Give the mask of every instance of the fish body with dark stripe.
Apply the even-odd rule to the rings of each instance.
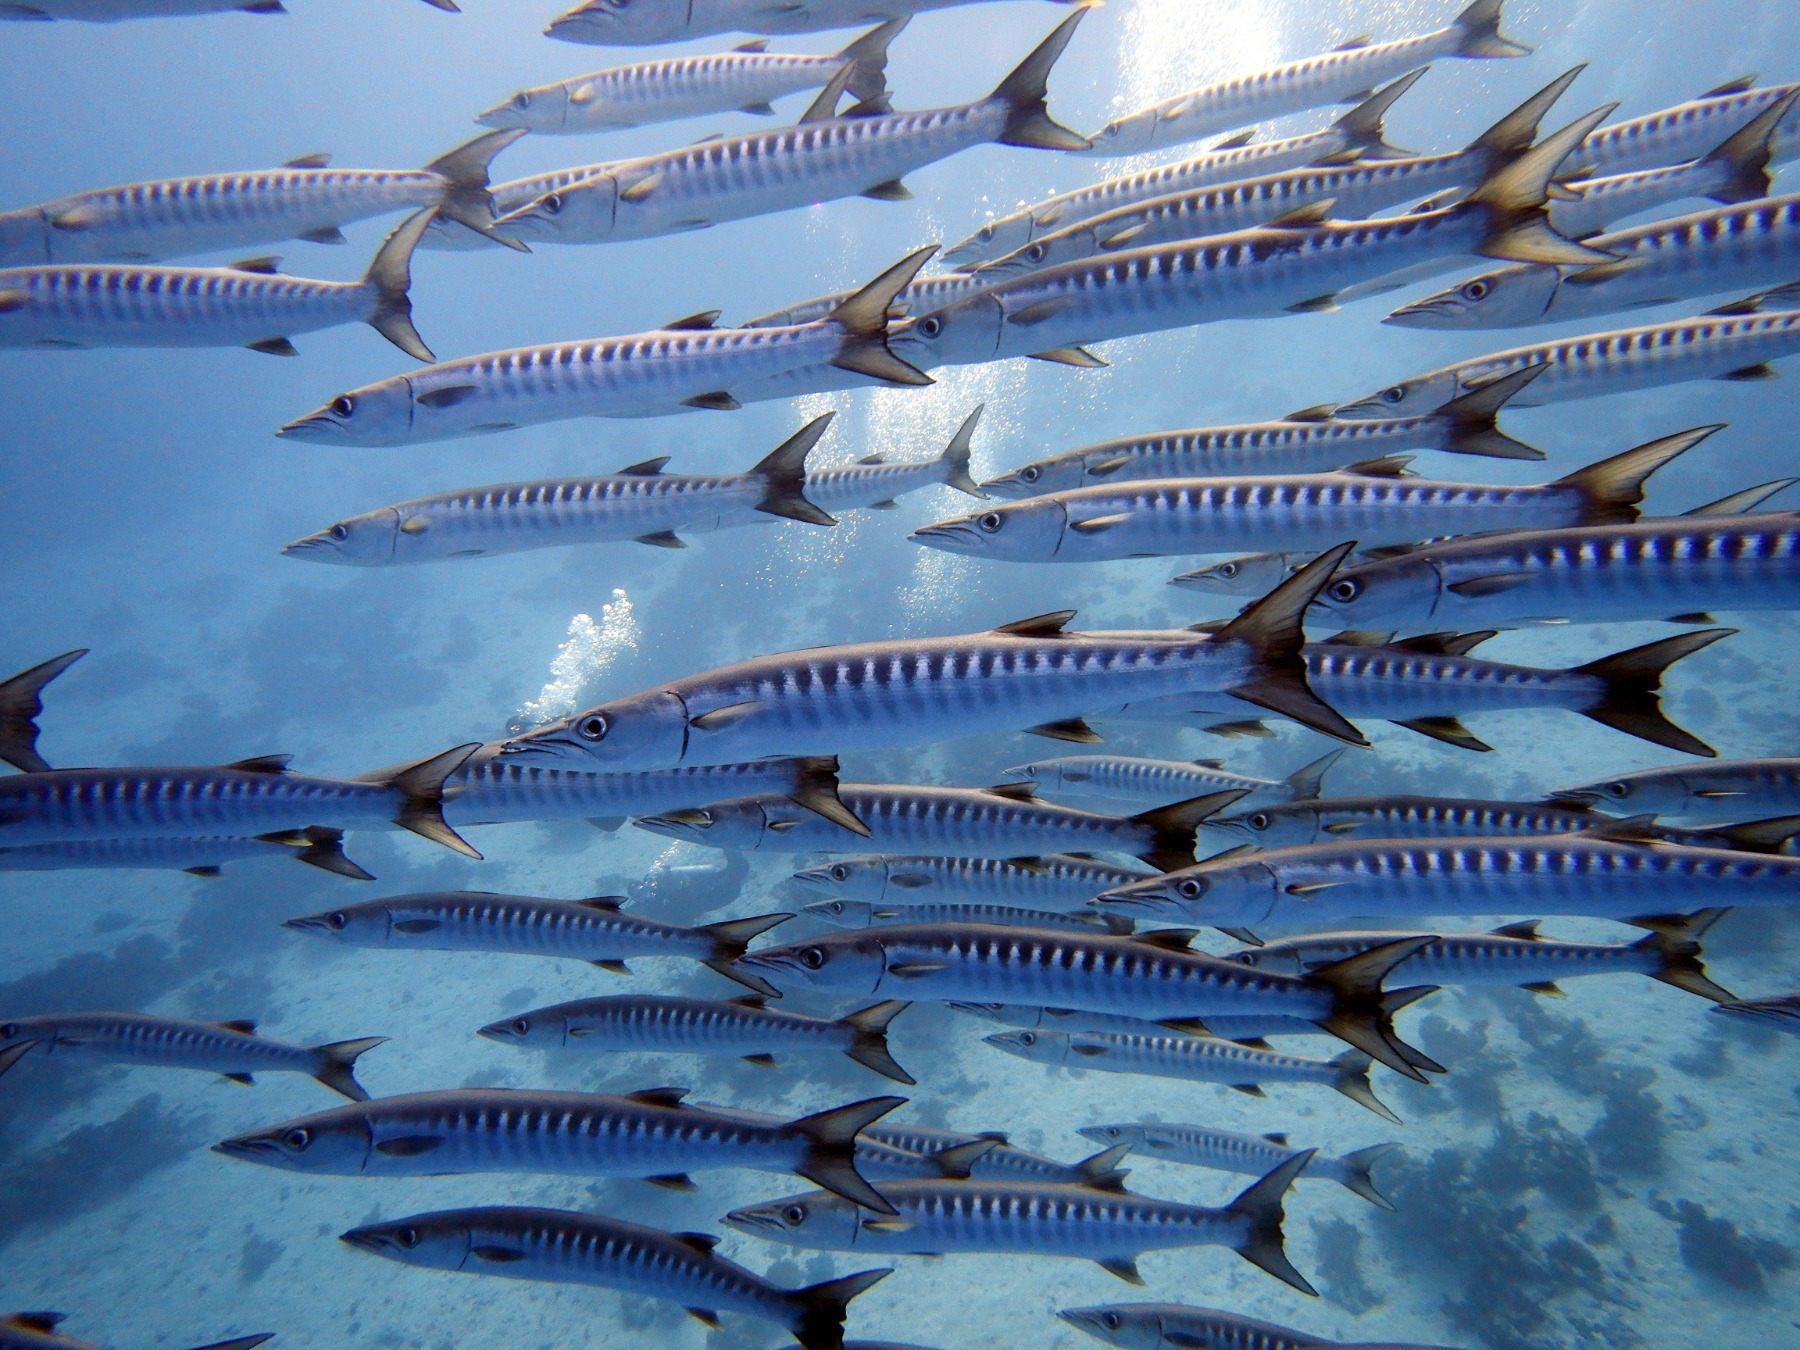
[[[808,892],[831,898],[895,905],[913,903],[986,903],[1067,911],[1081,906],[1100,891],[1142,876],[1145,872],[1066,855],[1002,859],[913,855],[867,855],[842,858],[796,873],[792,880]]]
[[[1119,1304],[1065,1309],[1056,1314],[1062,1320],[1105,1343],[1127,1350],[1446,1350],[1442,1347],[1386,1342],[1344,1343],[1227,1312],[1176,1304]]]

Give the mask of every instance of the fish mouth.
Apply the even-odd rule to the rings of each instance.
[[[983,1042],[1010,1053],[1017,1053],[1027,1048],[1026,1044],[1020,1039],[1020,1034],[1016,1031],[1007,1031],[989,1035],[982,1038]]]
[[[1029,486],[1020,480],[1016,474],[1006,474],[992,480],[981,482],[978,485],[983,492],[1009,500],[1018,500],[1033,495]]]
[[[1103,892],[1089,901],[1090,905],[1107,907],[1101,913],[1114,910],[1139,912],[1153,915],[1174,912],[1177,908],[1176,900],[1166,894],[1154,892],[1133,892],[1126,890]]]
[[[703,822],[695,819],[685,813],[634,818],[631,823],[639,829],[684,841],[700,841],[704,836],[704,832],[711,824],[710,818]]]
[[[821,921],[840,927],[846,926],[839,901],[835,900],[824,900],[808,903],[802,906],[802,912],[808,914]],[[833,906],[840,906],[839,912],[833,913]]]
[[[1452,296],[1437,298],[1431,297],[1400,307],[1381,320],[1383,324],[1399,327],[1434,328],[1446,328],[1456,326],[1455,320],[1463,313],[1462,301]]]
[[[531,124],[511,109],[510,101],[496,106],[478,115],[474,120],[478,124],[495,129],[507,130],[514,129],[531,130]]]
[[[1036,767],[1030,764],[1003,769],[1003,775],[1009,778],[1031,780],[1036,781]]]
[[[1368,398],[1342,405],[1334,410],[1332,414],[1333,420],[1380,420],[1404,415],[1397,408],[1393,408],[1376,398]]]
[[[1574,788],[1554,791],[1545,796],[1546,804],[1567,804],[1585,806],[1594,806],[1603,800],[1602,794],[1598,791]]]
[[[803,869],[792,874],[789,880],[802,886],[822,890],[831,890],[834,886],[834,880],[831,875],[829,864]]]
[[[323,532],[294,541],[281,549],[282,556],[297,557],[316,557],[320,555],[336,555],[337,550],[335,541],[331,539],[328,533]]]
[[[1054,1313],[1057,1318],[1099,1339],[1107,1340],[1102,1319],[1106,1309],[1098,1307],[1084,1307],[1058,1310]]]
[[[955,522],[938,522],[912,531],[907,538],[913,542],[943,551],[964,554],[978,554],[982,552],[979,534],[974,526]]]
[[[541,209],[539,201],[533,201],[497,218],[492,227],[497,232],[503,231],[515,238],[535,238],[541,240],[554,240],[559,236],[553,218]]]
[[[509,1022],[498,1022],[477,1029],[477,1035],[490,1040],[503,1043],[513,1043],[522,1039],[512,1031]]]
[[[501,743],[497,752],[499,756],[554,761],[577,760],[586,758],[585,753],[573,742],[550,736],[541,736],[535,734],[515,739],[510,739]]]
[[[331,931],[328,915],[313,915],[293,918],[283,922],[283,927],[298,931],[319,932],[327,932]]]
[[[733,970],[745,972],[769,982],[778,977],[791,977],[802,972],[802,968],[794,958],[779,956],[746,954],[736,958],[732,963]]]
[[[339,1235],[340,1241],[364,1251],[381,1256],[397,1256],[404,1250],[396,1238],[378,1228],[357,1228]]]
[[[287,439],[323,443],[335,443],[342,439],[347,430],[341,422],[327,411],[322,410],[291,421],[277,429],[276,436]]]
[[[211,1147],[212,1152],[242,1160],[257,1162],[267,1162],[280,1155],[281,1150],[275,1140],[251,1135],[243,1135],[224,1139]]]
[[[776,1215],[760,1212],[757,1207],[749,1207],[732,1211],[723,1218],[722,1222],[750,1232],[759,1234],[771,1232],[779,1234],[784,1230],[780,1220]]]

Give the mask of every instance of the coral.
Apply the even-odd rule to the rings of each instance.
[[[1742,1233],[1732,1221],[1710,1215],[1701,1203],[1683,1198],[1671,1204],[1656,1199],[1650,1203],[1653,1209],[1676,1226],[1678,1246],[1684,1265],[1696,1274],[1756,1298],[1766,1298],[1764,1275],[1789,1268],[1795,1261],[1794,1251],[1771,1239]]]
[[[1363,1234],[1355,1225],[1344,1220],[1334,1218],[1312,1224],[1318,1281],[1328,1299],[1358,1315],[1380,1305],[1385,1299],[1365,1283],[1360,1261]]]

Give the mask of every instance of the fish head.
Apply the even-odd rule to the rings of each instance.
[[[374,566],[394,561],[402,542],[400,513],[391,506],[340,521],[317,533],[301,538],[283,548],[282,555],[315,562],[355,566]]]
[[[815,1191],[741,1208],[726,1215],[723,1222],[741,1231],[766,1239],[819,1250],[849,1250],[859,1246],[864,1213],[852,1202],[826,1191]],[[871,1221],[882,1217],[870,1212]]]
[[[363,1251],[408,1265],[443,1270],[459,1270],[476,1264],[470,1260],[476,1241],[476,1228],[467,1215],[457,1211],[444,1211],[359,1227],[340,1235],[340,1240]]]
[[[520,756],[526,762],[591,771],[676,767],[682,762],[689,735],[689,715],[684,701],[670,690],[650,690],[592,707],[570,718],[550,723],[502,743],[501,755]]]
[[[528,243],[538,241],[573,243],[604,241],[613,234],[620,197],[619,180],[611,173],[603,173],[554,189],[500,216],[494,226],[496,233]]]
[[[1081,223],[1030,241],[1011,251],[974,269],[974,275],[991,285],[1062,263],[1090,258],[1106,250],[1095,228],[1088,223]]]
[[[413,430],[415,406],[413,384],[407,376],[397,376],[338,395],[317,410],[282,426],[276,434],[285,439],[323,444],[376,446],[405,444]]]
[[[1006,1025],[1016,1025],[1013,1006],[1000,1003],[960,1001],[947,1001],[947,1006],[956,1011],[985,1020]]]
[[[563,129],[572,89],[564,83],[517,91],[513,96],[478,115],[474,120],[479,124],[496,129],[521,129],[532,132],[555,134]]]
[[[1260,597],[1285,580],[1297,561],[1305,561],[1311,555],[1296,555],[1280,551],[1244,555],[1175,576],[1170,583],[1181,588],[1222,595]]]
[[[1263,923],[1276,905],[1279,894],[1275,875],[1253,857],[1242,859],[1220,860],[1145,879],[1102,892],[1092,903],[1102,913],[1115,912],[1222,927],[1245,927]]]
[[[821,921],[840,928],[853,929],[867,928],[878,922],[874,906],[866,901],[833,898],[809,903],[803,906],[803,911]]]
[[[808,892],[834,898],[871,902],[881,899],[889,884],[889,864],[887,858],[877,855],[841,859],[795,872],[791,879],[798,887]]]
[[[524,1014],[494,1022],[480,1028],[477,1034],[491,1041],[520,1048],[528,1047],[542,1049],[566,1045],[567,1030],[564,1016],[543,1011]]]
[[[394,901],[375,901],[343,906],[332,910],[286,920],[283,926],[297,931],[330,937],[354,946],[385,946],[394,935],[393,925],[397,915]]]
[[[1544,319],[1561,285],[1561,272],[1553,265],[1527,264],[1494,270],[1395,310],[1381,322],[1398,327],[1438,330],[1493,329],[1529,325]]]
[[[1067,1033],[1026,1028],[1009,1030],[984,1037],[984,1042],[1004,1052],[1033,1062],[1052,1065],[1061,1065],[1068,1061],[1072,1051],[1072,1036]]]
[[[1157,143],[1157,134],[1162,118],[1162,109],[1152,107],[1114,121],[1088,137],[1092,144],[1088,151],[1072,151],[1067,153],[1112,157],[1138,154],[1154,149]]]
[[[1072,456],[1057,456],[1029,464],[1011,472],[980,484],[981,489],[991,495],[1013,500],[1075,489],[1086,485],[1084,464],[1079,458]]]
[[[1709,803],[1709,798],[1699,793],[1700,784],[1690,784],[1679,769],[1658,769],[1601,779],[1554,791],[1550,796],[1551,801],[1596,806],[1610,812],[1624,811],[1636,815],[1660,814],[1683,815]],[[1718,809],[1728,814],[1733,808],[1731,796],[1719,800]]]
[[[1000,305],[986,292],[979,292],[939,308],[889,325],[888,346],[896,356],[922,370],[943,365],[980,363],[997,359],[1005,317]]]
[[[39,1043],[42,1050],[48,1051],[53,1048],[57,1035],[57,1028],[54,1017],[35,1017],[14,1019],[0,1023],[0,1052],[11,1050],[18,1046]]]
[[[689,4],[669,4],[664,0],[587,0],[553,19],[544,32],[553,39],[584,45],[649,45],[680,41],[690,34]]]
[[[1339,571],[1318,596],[1308,613],[1308,620],[1345,630],[1375,631],[1410,630],[1422,631],[1431,624],[1444,596],[1442,575],[1426,553],[1416,553],[1360,564]]]
[[[735,964],[775,984],[803,988],[873,993],[879,989],[887,972],[887,948],[874,929],[822,936],[802,943],[762,949],[738,958]]]
[[[1430,373],[1386,387],[1368,396],[1337,407],[1332,413],[1333,420],[1362,421],[1420,416],[1439,408],[1456,397],[1460,391],[1458,377],[1450,370]]]
[[[1318,810],[1308,803],[1295,803],[1280,810],[1261,809],[1210,818],[1205,823],[1206,828],[1231,832],[1245,843],[1261,848],[1289,847],[1313,843],[1317,839],[1320,826]]]
[[[947,248],[937,259],[940,264],[962,270],[985,261],[1003,256],[1026,244],[1031,237],[1033,227],[1030,213],[1022,211],[987,223],[967,238]]]
[[[1165,1341],[1159,1304],[1122,1304],[1072,1308],[1057,1311],[1058,1318],[1095,1338],[1126,1350],[1160,1350],[1166,1344],[1199,1344],[1191,1341]]]
[[[1113,1148],[1122,1144],[1137,1145],[1151,1127],[1140,1124],[1116,1123],[1082,1127],[1075,1132],[1105,1148]]]
[[[0,267],[12,267],[42,265],[53,261],[52,234],[45,210],[40,207],[30,207],[0,213]]]
[[[931,524],[913,531],[909,538],[919,544],[943,551],[977,557],[1029,562],[1054,560],[1062,546],[1068,524],[1068,512],[1061,498],[1028,498],[1018,501],[994,505],[985,510]]]
[[[716,803],[703,807],[672,810],[654,816],[634,818],[633,824],[643,830],[692,843],[721,849],[752,850],[759,848],[767,837],[771,824],[762,798],[749,797]]]
[[[224,1139],[213,1147],[214,1152],[279,1170],[328,1175],[359,1175],[372,1156],[373,1138],[364,1111],[354,1104],[294,1120],[273,1127]]]

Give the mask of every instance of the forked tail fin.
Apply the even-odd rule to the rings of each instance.
[[[487,132],[457,147],[425,166],[425,172],[436,173],[448,182],[448,189],[437,205],[438,214],[457,221],[486,238],[517,251],[530,251],[525,244],[497,233],[493,228],[497,213],[489,190],[491,162],[501,151],[526,134],[526,128],[510,128]]]
[[[788,1329],[804,1350],[842,1350],[844,1325],[849,1302],[892,1273],[891,1267],[866,1271],[803,1288],[793,1292],[794,1321]]]
[[[1309,801],[1318,799],[1321,794],[1324,776],[1338,761],[1346,751],[1341,747],[1290,773],[1283,781],[1291,789],[1293,801]]]
[[[442,813],[442,794],[445,780],[459,769],[474,753],[482,748],[482,743],[469,743],[369,779],[396,790],[400,799],[392,823],[477,861],[483,857],[446,823]]]
[[[281,833],[256,837],[265,841],[293,848],[295,860],[347,878],[358,880],[374,880],[373,876],[345,855],[342,845],[344,834],[342,830],[326,827],[308,827],[293,834]]]
[[[805,757],[795,761],[797,779],[787,792],[788,798],[796,804],[862,837],[870,837],[870,830],[842,801],[839,790],[839,761],[835,755]]]
[[[841,1024],[852,1032],[852,1040],[845,1052],[849,1058],[883,1076],[909,1086],[916,1085],[916,1080],[892,1057],[887,1040],[887,1030],[893,1020],[911,1006],[910,1001],[888,1000],[852,1013],[841,1019]]]
[[[856,1169],[854,1155],[856,1134],[869,1124],[906,1103],[906,1098],[890,1096],[868,1099],[792,1121],[792,1128],[808,1140],[808,1154],[794,1169],[798,1175],[865,1208],[892,1215],[898,1212]]]
[[[1610,104],[1591,112],[1493,170],[1462,202],[1459,210],[1485,212],[1485,238],[1470,251],[1482,256],[1523,263],[1584,265],[1612,262],[1613,256],[1567,239],[1553,229],[1547,209],[1553,180],[1569,156],[1618,105]]]
[[[910,19],[905,17],[882,24],[859,37],[837,54],[852,66],[845,88],[861,103],[879,103],[887,101],[888,91],[885,77],[889,44],[907,25]]]
[[[1577,490],[1583,499],[1583,514],[1579,523],[1585,525],[1627,524],[1639,519],[1637,507],[1644,499],[1644,485],[1652,474],[1723,428],[1723,424],[1714,424],[1658,439],[1587,466],[1557,480],[1552,486]]]
[[[1715,758],[1714,749],[1668,719],[1660,704],[1663,677],[1673,664],[1737,632],[1733,628],[1715,628],[1684,633],[1596,660],[1576,669],[1573,673],[1594,677],[1603,683],[1599,700],[1581,711],[1592,720],[1643,740],[1687,754]]]
[[[1341,1172],[1335,1179],[1356,1195],[1384,1209],[1391,1211],[1396,1208],[1375,1186],[1372,1175],[1372,1165],[1400,1146],[1394,1143],[1381,1143],[1345,1154],[1338,1162]]]
[[[1500,31],[1504,0],[1476,0],[1456,16],[1451,25],[1459,34],[1459,44],[1454,55],[1465,58],[1505,58],[1529,55],[1534,49],[1504,36]]]
[[[944,484],[974,497],[985,498],[989,495],[982,491],[970,473],[972,436],[985,410],[985,403],[976,406],[963,422],[939,457],[938,463],[942,466]]]
[[[1405,990],[1383,991],[1382,980],[1394,969],[1437,938],[1427,935],[1396,940],[1308,973],[1307,979],[1330,989],[1336,999],[1332,1013],[1316,1021],[1318,1026],[1414,1081],[1426,1082],[1423,1071],[1444,1072],[1430,1057],[1400,1041],[1393,1027],[1392,1013],[1435,990],[1436,986],[1414,986]]]
[[[1308,1295],[1317,1296],[1317,1291],[1288,1260],[1284,1245],[1284,1200],[1289,1187],[1314,1158],[1317,1150],[1308,1150],[1287,1160],[1246,1189],[1231,1202],[1226,1211],[1246,1221],[1247,1236],[1233,1250],[1263,1270]]]
[[[1542,119],[1586,68],[1584,62],[1564,73],[1492,125],[1471,143],[1465,152],[1481,156],[1489,172],[1508,160],[1526,152],[1538,138]]]
[[[1004,103],[1009,111],[1005,127],[996,139],[997,143],[1024,147],[1060,150],[1085,150],[1091,148],[1090,140],[1051,120],[1046,109],[1047,79],[1052,68],[1068,44],[1087,10],[1084,6],[1064,20],[994,90],[989,99]]]
[[[364,279],[376,294],[374,306],[366,321],[383,336],[410,356],[425,362],[434,362],[435,356],[423,341],[412,322],[409,291],[411,283],[410,264],[416,246],[437,212],[428,209],[413,214],[391,233],[376,254]]]
[[[795,916],[791,913],[773,913],[766,915],[709,924],[694,930],[713,940],[713,953],[702,960],[704,964],[718,973],[766,997],[780,998],[779,990],[755,973],[738,968],[734,963],[746,953],[749,941]]]
[[[1541,362],[1493,379],[1445,403],[1435,410],[1435,415],[1448,421],[1442,449],[1448,452],[1480,456],[1526,460],[1542,460],[1547,457],[1543,451],[1501,432],[1497,425],[1498,412],[1515,396],[1550,368],[1550,362]]]
[[[1234,790],[1196,797],[1144,812],[1131,818],[1133,822],[1147,826],[1154,832],[1148,847],[1136,855],[1149,865],[1165,872],[1196,865],[1196,831],[1204,822],[1248,795],[1247,790]]]
[[[1352,163],[1360,159],[1372,160],[1411,157],[1413,153],[1388,144],[1385,140],[1384,118],[1398,98],[1411,89],[1427,72],[1428,66],[1400,77],[1371,95],[1337,120],[1332,126],[1347,142],[1344,149],[1319,161],[1323,164]]]
[[[1736,996],[1713,981],[1704,967],[1700,939],[1728,911],[1724,908],[1711,908],[1689,915],[1669,917],[1659,922],[1656,929],[1633,945],[1637,950],[1653,953],[1661,959],[1661,967],[1646,972],[1652,978],[1717,1003],[1736,1002]]]
[[[1338,1092],[1396,1125],[1403,1123],[1373,1092],[1369,1077],[1371,1057],[1358,1049],[1348,1049],[1331,1061],[1334,1075],[1331,1085]]]
[[[48,684],[87,653],[89,649],[75,649],[35,666],[0,683],[0,760],[26,772],[44,772],[51,769],[35,749],[40,732],[35,719],[44,711],[40,695]]]
[[[890,310],[897,296],[908,286],[938,248],[934,245],[913,252],[837,305],[827,318],[845,329],[844,343],[830,365],[890,384],[919,386],[933,384],[932,378],[894,354],[887,344]]]
[[[320,1063],[313,1076],[321,1083],[353,1101],[367,1101],[369,1095],[355,1079],[353,1073],[354,1065],[361,1055],[387,1041],[388,1037],[370,1037],[325,1044],[314,1048],[314,1053],[320,1057]]]
[[[1772,181],[1769,170],[1775,154],[1775,137],[1782,123],[1800,98],[1800,91],[1788,95],[1766,109],[1704,158],[1702,164],[1721,173],[1719,184],[1708,194],[1713,200],[1727,204],[1735,204],[1772,195]]]
[[[815,525],[834,526],[837,520],[805,497],[806,475],[806,459],[835,417],[835,411],[829,411],[813,419],[754,466],[748,476],[759,480],[765,493],[754,509],[764,513]]]

